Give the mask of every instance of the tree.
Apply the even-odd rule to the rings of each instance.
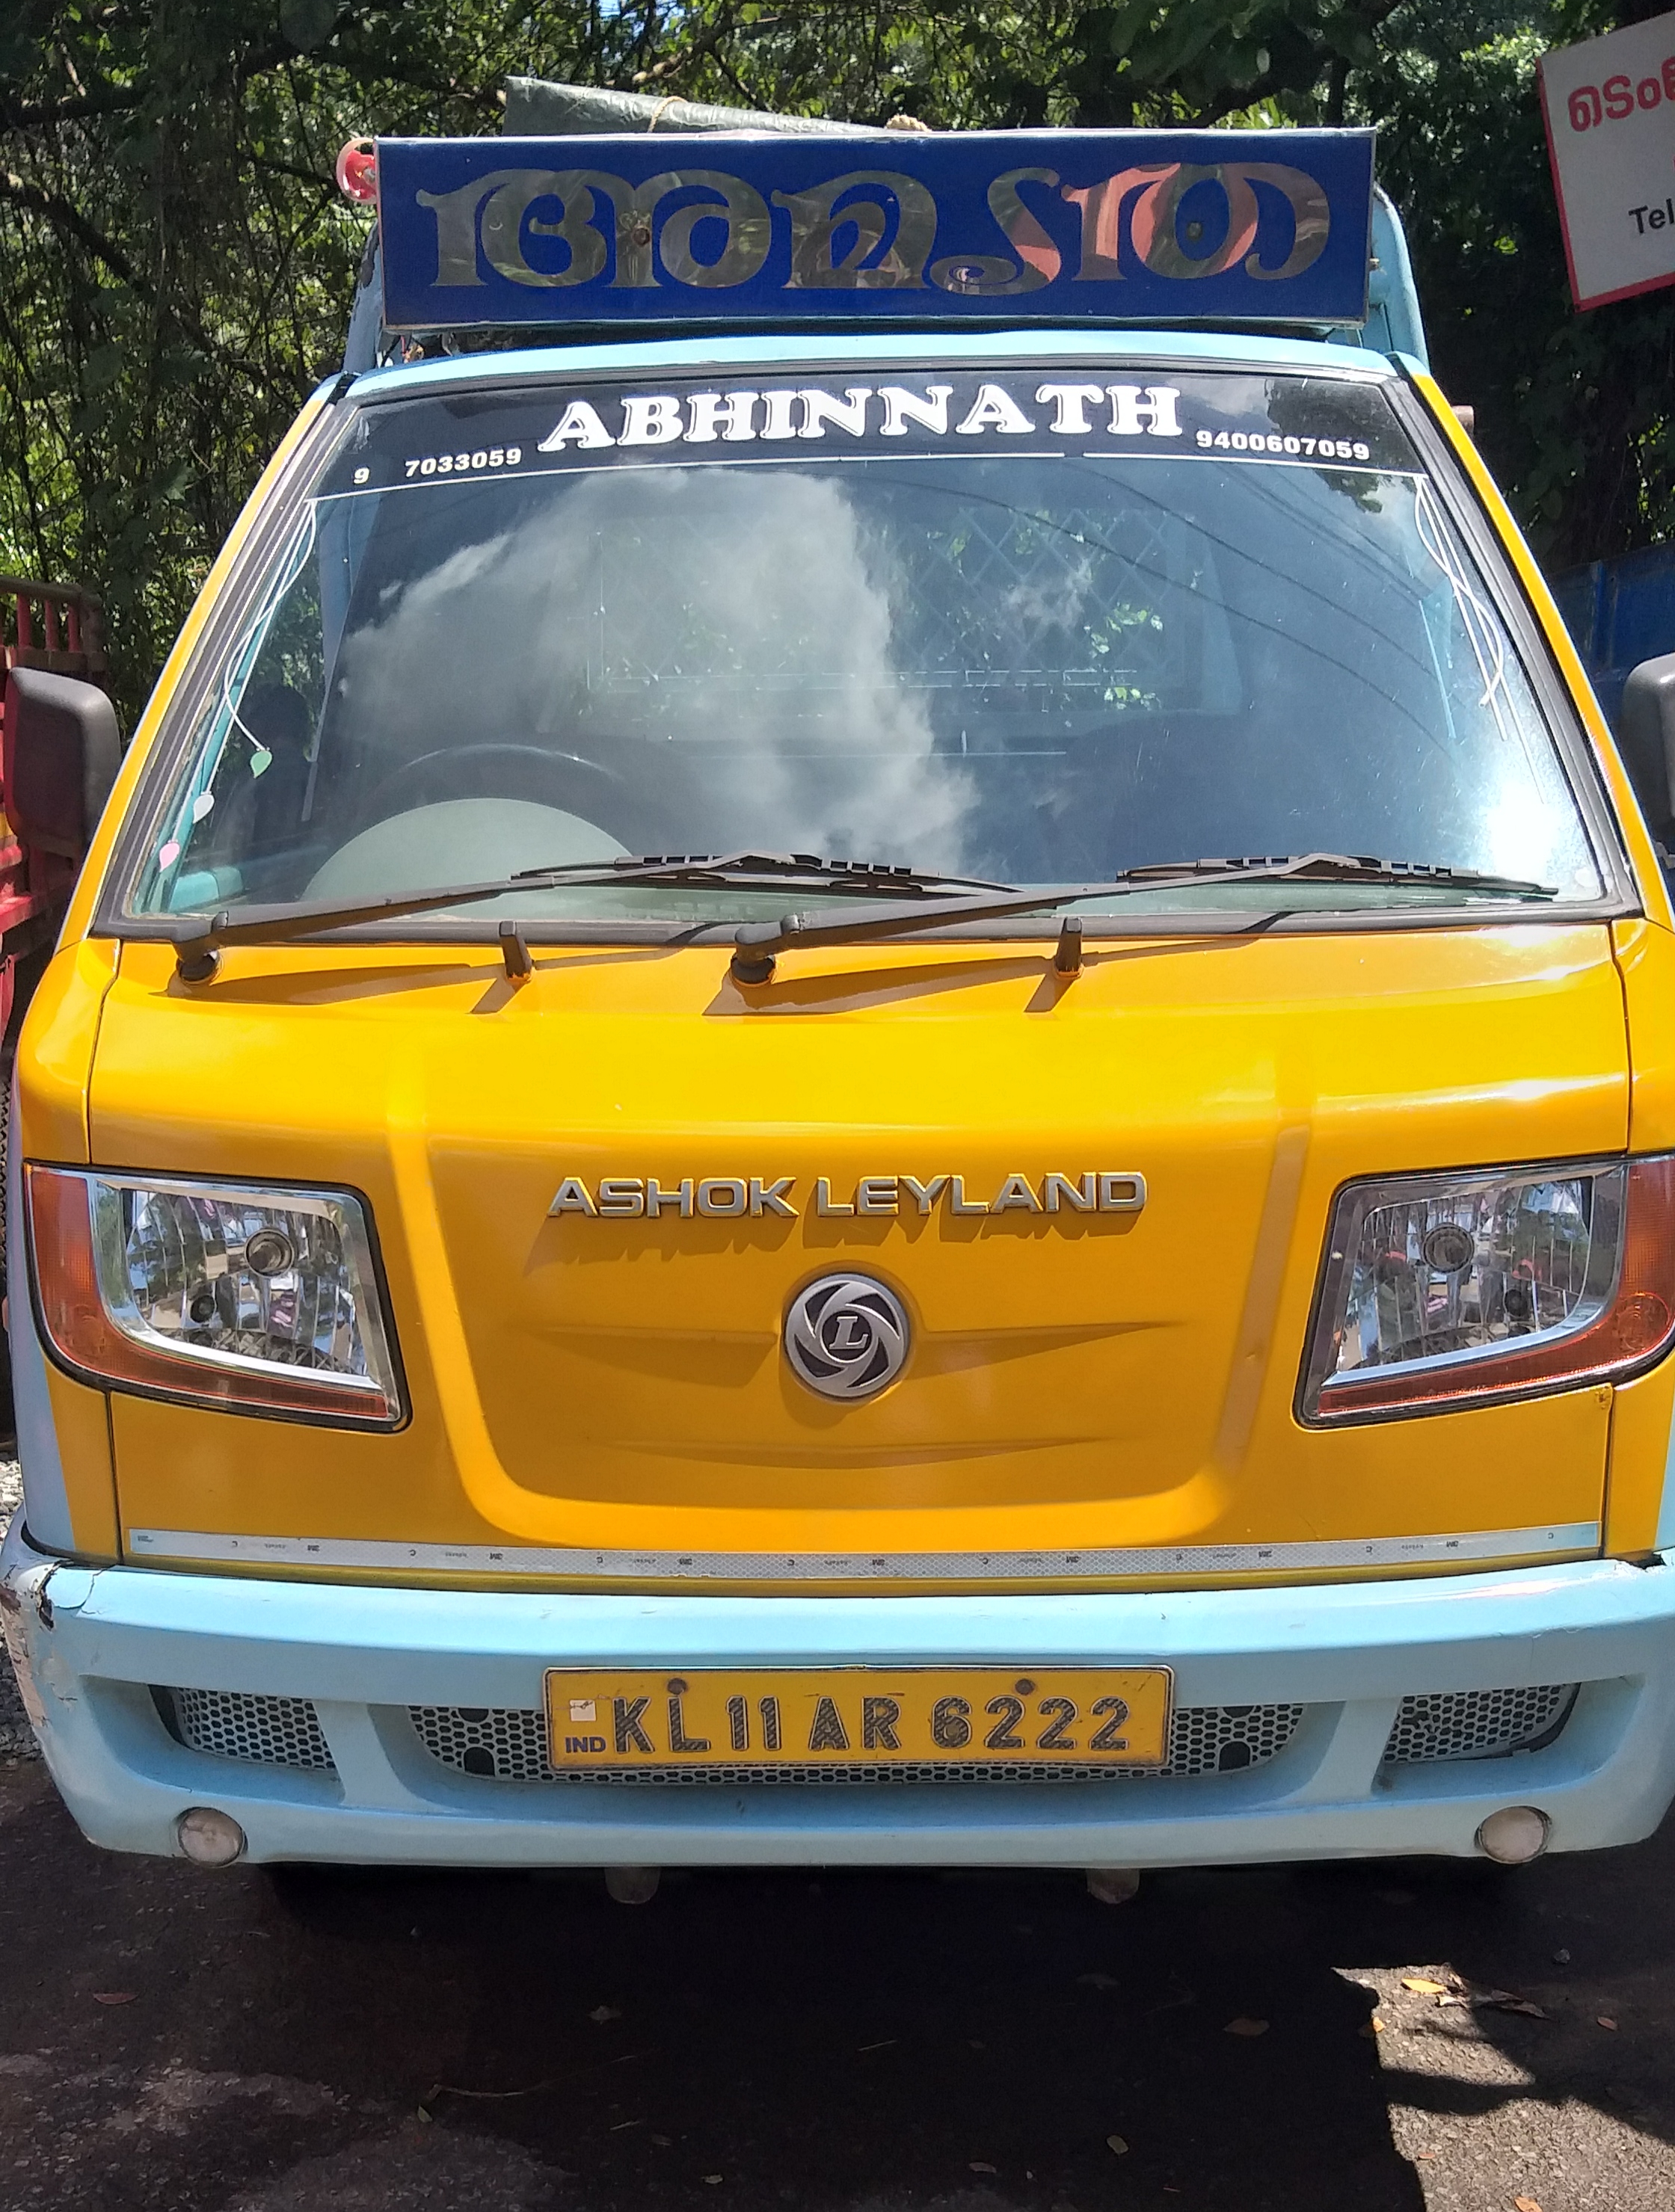
[[[340,356],[344,322],[368,224],[335,191],[332,163],[340,143],[361,130],[482,131],[497,125],[496,83],[509,68],[600,69],[634,46],[634,20],[579,7],[539,46],[487,0],[113,0],[103,6],[16,0],[0,26],[0,566],[93,582],[107,600],[120,697],[132,712],[258,471],[308,390]]]
[[[1536,65],[1543,48],[1599,34],[1635,11],[1574,3],[1538,10],[1481,9],[1465,41],[1458,34],[1463,10],[1436,0],[1426,11],[1411,10],[1405,40],[1356,82],[1355,96],[1367,118],[1380,122],[1380,163],[1386,184],[1408,214],[1419,286],[1439,374],[1453,395],[1476,405],[1479,441],[1538,553],[1553,569],[1658,540],[1675,526],[1675,448],[1668,410],[1675,366],[1675,293],[1665,291],[1580,313],[1572,306],[1539,111]]]

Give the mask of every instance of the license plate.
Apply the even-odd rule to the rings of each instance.
[[[1166,1757],[1172,1680],[1169,1668],[868,1668],[667,1671],[554,1668],[545,1675],[551,1763],[556,1771],[717,1766],[929,1765],[951,1771],[1052,1764],[1074,1768],[1158,1765]]]

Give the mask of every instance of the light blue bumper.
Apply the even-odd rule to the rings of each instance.
[[[87,1835],[110,1848],[174,1854],[178,1815],[193,1804],[222,1808],[247,1831],[251,1857],[459,1865],[899,1864],[1138,1867],[1409,1853],[1469,1855],[1485,1816],[1507,1804],[1534,1804],[1550,1818],[1553,1849],[1580,1850],[1632,1842],[1654,1829],[1675,1793],[1675,1571],[1604,1561],[1450,1577],[1322,1587],[1096,1595],[837,1598],[553,1595],[375,1588],[52,1565],[13,1530],[0,1556],[0,1599],[55,1781]],[[484,1778],[443,1764],[420,1741],[411,1707],[536,1709],[551,1663],[656,1668],[868,1661],[1021,1663],[1160,1662],[1175,1668],[1177,1708],[1300,1705],[1303,1715],[1278,1753],[1247,1771],[1033,1785],[614,1786]],[[1552,1684],[1581,1685],[1567,1721],[1544,1748],[1400,1765],[1385,1755],[1404,1698]],[[313,1700],[331,1764],[309,1772],[188,1748],[162,1724],[151,1685]]]

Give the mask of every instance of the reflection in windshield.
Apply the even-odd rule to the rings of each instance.
[[[1599,884],[1564,776],[1487,587],[1417,467],[1274,465],[1203,450],[953,453],[948,451],[666,459],[378,489],[315,500],[210,692],[139,880],[140,910],[183,912],[244,901],[368,897],[633,852],[803,851],[1023,884],[1103,880],[1132,866],[1203,854],[1334,850],[1535,879],[1577,897]],[[617,886],[523,894],[514,910],[539,919],[708,916],[716,893]],[[767,893],[729,896],[734,913],[777,912]],[[1273,422],[1299,402],[1279,379],[1268,386]],[[365,410],[409,424],[436,402]],[[1398,894],[1359,885],[1338,902],[1375,905]]]
[[[568,743],[603,761],[630,749],[676,745],[701,781],[705,819],[728,827],[726,843],[836,854],[913,854],[918,866],[959,872],[976,795],[971,776],[937,757],[926,690],[901,680],[900,608],[885,548],[863,544],[863,517],[839,481],[798,472],[657,469],[630,477],[585,477],[561,499],[540,501],[493,538],[453,551],[428,573],[392,582],[374,617],[344,640],[340,707],[369,759],[422,756],[485,735],[557,750]],[[436,639],[481,623],[502,649],[435,658]],[[416,695],[408,672],[434,662],[432,672]],[[724,849],[694,829],[691,849]]]

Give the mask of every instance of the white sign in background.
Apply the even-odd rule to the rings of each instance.
[[[1539,64],[1544,115],[1573,294],[1578,307],[1589,307],[1675,283],[1675,13],[1580,45],[1547,53]]]

